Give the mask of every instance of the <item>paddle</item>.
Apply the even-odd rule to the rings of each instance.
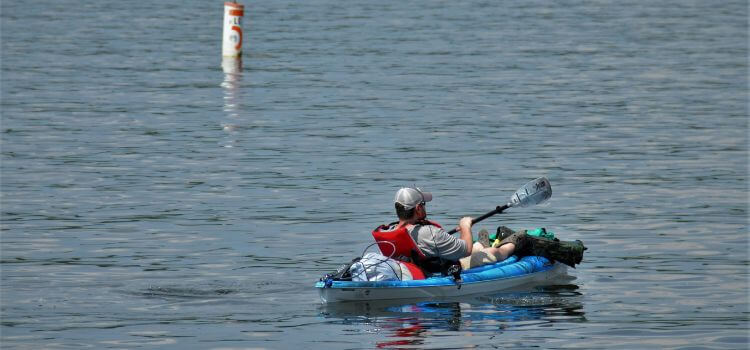
[[[473,225],[487,218],[500,213],[509,208],[516,207],[527,207],[539,204],[544,202],[551,197],[552,192],[549,180],[544,177],[541,177],[527,183],[520,188],[510,197],[510,201],[505,205],[496,207],[495,209],[483,215],[472,220],[472,225]],[[459,228],[455,228],[448,232],[448,234],[452,234],[457,232]]]

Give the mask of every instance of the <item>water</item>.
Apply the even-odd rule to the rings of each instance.
[[[81,2],[69,1],[2,2],[1,247],[1,343],[6,349],[125,348],[209,349],[368,348],[748,348],[748,11],[746,2],[491,1],[271,1],[246,3],[244,68],[240,74],[223,73],[220,63],[222,2]],[[479,227],[548,228],[564,239],[582,239],[589,248],[582,265],[570,273],[575,279],[553,286],[460,299],[394,304],[321,305],[312,286],[319,276],[362,252],[375,226],[393,219],[392,195],[399,186],[417,183],[436,194],[428,208],[432,218],[450,227],[463,215],[479,216],[501,203],[520,185],[540,175],[550,178],[554,194],[547,206],[513,210],[483,222]]]

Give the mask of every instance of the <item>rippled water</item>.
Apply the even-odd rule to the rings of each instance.
[[[1,339],[3,348],[203,348],[520,348],[748,348],[748,11],[746,2],[506,1],[246,2],[243,72],[225,75],[220,64],[222,2],[81,2],[69,1],[2,2],[1,244]],[[362,252],[371,240],[370,229],[393,218],[391,199],[398,186],[417,183],[436,194],[429,206],[432,218],[451,226],[463,215],[479,215],[502,203],[518,186],[538,176],[550,177],[555,195],[545,207],[513,210],[478,226],[546,227],[564,239],[582,239],[590,249],[571,280],[558,285],[455,300],[335,305],[321,305],[312,286],[319,276]]]

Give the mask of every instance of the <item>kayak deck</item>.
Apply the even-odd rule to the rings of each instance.
[[[540,284],[565,274],[567,270],[565,265],[558,263],[553,264],[544,257],[536,256],[528,256],[521,258],[512,256],[503,261],[466,270],[461,273],[462,281],[459,286],[452,277],[436,276],[421,280],[395,281],[332,281],[328,287],[324,281],[319,281],[315,285],[323,302],[359,301],[435,297],[452,297],[493,292],[528,284]]]

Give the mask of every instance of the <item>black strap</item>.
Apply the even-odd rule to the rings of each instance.
[[[321,281],[329,280],[336,281],[351,281],[352,277],[350,270],[351,266],[355,263],[361,260],[361,256],[356,258],[352,259],[352,261],[346,264],[341,265],[336,271],[331,273],[327,274],[320,278]]]
[[[453,277],[456,284],[459,290],[461,288],[462,280],[461,276],[462,268],[460,264],[454,264],[448,269],[447,273]]]

